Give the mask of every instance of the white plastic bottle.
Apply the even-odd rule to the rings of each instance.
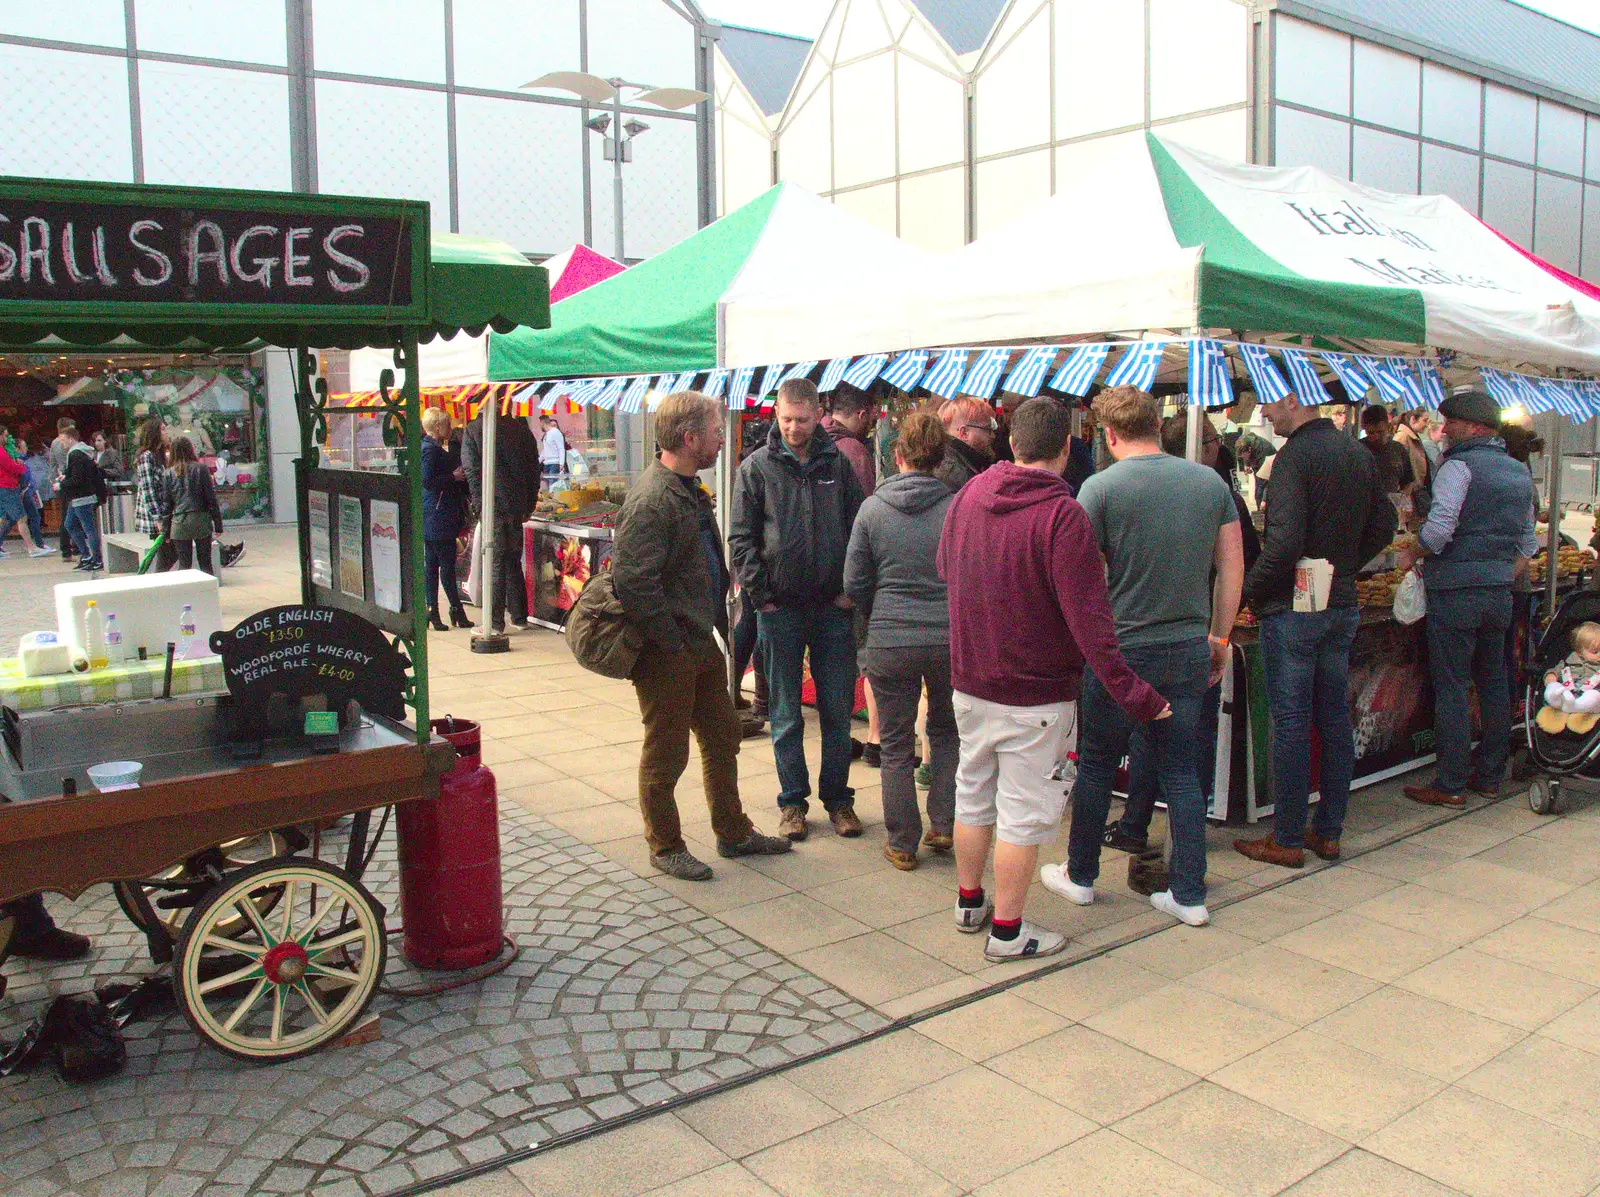
[[[176,660],[188,660],[197,634],[197,627],[191,604],[185,604],[180,615],[178,640],[176,650]]]
[[[83,623],[82,647],[91,670],[105,668],[107,664],[105,622],[96,601],[90,599],[86,605]]]
[[[126,653],[122,631],[116,613],[110,613],[105,616],[104,638],[106,659],[109,666],[116,667],[126,663]]]

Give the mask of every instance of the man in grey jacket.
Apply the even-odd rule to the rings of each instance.
[[[679,392],[664,399],[657,411],[655,429],[661,453],[630,492],[617,518],[611,576],[618,600],[646,637],[632,678],[646,731],[639,764],[640,804],[654,868],[683,880],[709,880],[713,871],[689,852],[681,830],[674,789],[688,763],[690,731],[700,743],[703,777],[719,856],[774,855],[791,850],[789,839],[760,835],[744,812],[738,795],[737,762],[741,734],[727,683],[726,663],[713,634],[728,635],[726,604],[729,579],[708,497],[698,483],[697,472],[714,464],[724,444],[720,403],[696,392]]]

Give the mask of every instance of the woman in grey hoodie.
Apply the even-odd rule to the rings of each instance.
[[[948,435],[936,414],[918,410],[902,421],[896,452],[897,474],[884,482],[862,506],[853,527],[845,564],[844,589],[867,621],[863,668],[877,697],[882,738],[882,791],[887,837],[883,855],[900,870],[916,868],[919,840],[935,851],[947,851],[952,844],[959,739],[952,704],[947,592],[936,566],[936,556],[951,493],[931,472],[943,461]],[[929,832],[924,839],[914,780],[916,716],[924,685],[929,693],[926,729],[933,778],[928,797]]]

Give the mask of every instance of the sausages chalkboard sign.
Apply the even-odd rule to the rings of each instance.
[[[353,697],[366,710],[397,720],[404,719],[405,661],[377,627],[355,614],[329,607],[294,605],[272,608],[253,615],[231,630],[213,633],[209,646],[223,658],[227,687],[239,706],[264,710],[275,694],[296,698],[311,695],[326,695],[330,707]]]

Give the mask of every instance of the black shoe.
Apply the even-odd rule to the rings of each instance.
[[[219,548],[221,566],[225,568],[232,567],[242,558],[246,550],[246,546],[242,543],[232,545],[222,544]]]
[[[1148,838],[1136,838],[1122,831],[1119,824],[1112,824],[1103,834],[1103,845],[1138,856],[1148,849]]]
[[[860,760],[864,758],[864,754],[867,746],[864,742],[851,738],[851,760]]]
[[[87,955],[92,943],[87,937],[52,926],[49,930],[26,938],[17,938],[12,941],[8,954],[17,957],[55,961],[66,961],[80,959]]]
[[[449,627],[440,618],[437,607],[429,608],[428,615],[428,619],[429,627],[435,631],[448,631]]]
[[[457,605],[450,610],[450,617],[452,625],[457,628],[469,628],[473,626],[471,619],[467,615],[461,606]]]
[[[93,562],[86,560],[81,560],[73,568],[74,572],[91,572],[95,567]]]
[[[881,744],[873,743],[866,743],[863,747],[860,758],[865,765],[874,768],[881,768],[882,762]]]

